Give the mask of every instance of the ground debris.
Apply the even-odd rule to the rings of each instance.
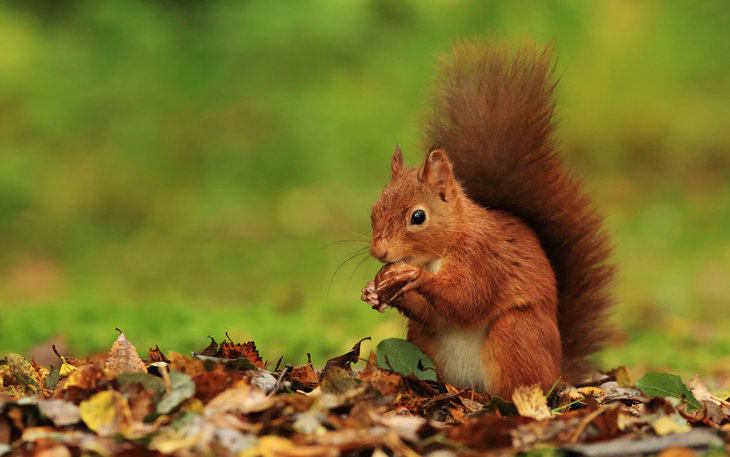
[[[388,455],[414,457],[424,455],[512,455],[538,449],[555,449],[588,456],[655,454],[664,450],[691,453],[727,448],[730,429],[730,402],[710,392],[697,376],[687,385],[675,375],[652,373],[632,385],[624,368],[596,376],[595,380],[576,387],[561,383],[546,396],[535,386],[524,386],[515,393],[515,403],[468,389],[462,389],[433,380],[433,371],[420,375],[396,373],[378,363],[374,352],[365,360],[360,357],[360,341],[350,350],[332,359],[319,371],[309,362],[297,368],[287,364],[268,371],[253,342],[235,343],[229,338],[219,345],[212,337],[209,347],[188,357],[169,350],[166,356],[160,348],[150,349],[147,360],[141,359],[121,330],[104,363],[59,355],[58,365],[45,368],[14,353],[0,359],[0,455],[101,455],[110,457],[133,455],[309,456]],[[401,360],[400,354],[392,353],[388,360]],[[403,355],[404,366],[411,362]]]

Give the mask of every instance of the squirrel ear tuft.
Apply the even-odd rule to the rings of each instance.
[[[453,180],[452,165],[444,151],[436,149],[429,152],[423,167],[421,175],[421,181],[427,184],[435,186],[438,188],[441,199],[446,202],[447,191]]]
[[[404,162],[402,153],[399,146],[397,144],[392,156],[391,165],[391,170],[392,178],[396,178],[402,174],[404,169]]]

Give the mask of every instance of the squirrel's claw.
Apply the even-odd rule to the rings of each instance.
[[[374,281],[370,281],[365,288],[362,289],[361,300],[367,303],[374,309],[382,313],[388,307],[388,303],[381,303],[380,298],[376,290]]]
[[[394,264],[386,271],[381,271],[376,278],[378,281],[377,287],[374,288],[374,292],[378,295],[379,300],[391,304],[400,298],[405,293],[416,289],[420,283],[422,271],[419,267],[411,264],[401,263],[399,264]]]
[[[411,284],[412,283],[416,283],[420,278],[422,270],[417,266],[409,264],[399,264],[384,273],[383,278],[375,289],[375,292],[379,293],[401,283]]]

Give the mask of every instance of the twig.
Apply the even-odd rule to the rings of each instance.
[[[278,360],[275,369],[273,371],[275,372],[279,370],[280,363],[281,363],[283,359],[283,354]]]
[[[281,387],[284,376],[293,368],[291,364],[287,363],[284,367],[272,389],[269,393],[268,395],[271,396],[278,392]]]
[[[606,407],[607,408],[602,408],[592,412],[585,417],[578,426],[575,432],[571,438],[569,442],[573,444],[577,443],[580,436],[584,431],[587,426],[597,417],[604,412],[608,410],[614,408]]]
[[[616,381],[616,377],[612,375],[596,380],[588,381],[580,383],[577,383],[573,384],[574,387],[579,388],[584,387],[597,386],[606,382]]]

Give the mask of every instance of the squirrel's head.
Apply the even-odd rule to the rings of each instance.
[[[388,263],[402,261],[422,266],[440,258],[454,241],[454,234],[458,232],[462,202],[465,196],[461,187],[454,177],[451,162],[442,150],[433,150],[429,153],[423,166],[410,168],[404,166],[403,158],[400,148],[396,146],[391,163],[392,178],[372,208],[371,219],[373,234],[370,250],[371,255],[382,262]]]

